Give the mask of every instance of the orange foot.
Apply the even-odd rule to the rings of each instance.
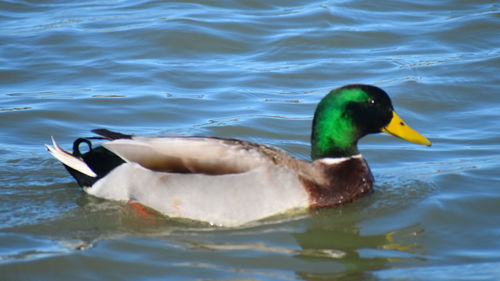
[[[147,217],[153,216],[153,214],[149,213],[142,204],[135,202],[129,201],[127,204],[135,208],[138,213],[142,216]]]

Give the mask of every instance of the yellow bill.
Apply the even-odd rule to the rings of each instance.
[[[389,124],[381,130],[381,131],[403,139],[413,143],[429,146],[431,146],[431,142],[426,138],[422,135],[410,127],[397,115],[395,111],[393,111],[393,117]]]

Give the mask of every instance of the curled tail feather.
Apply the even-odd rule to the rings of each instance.
[[[49,145],[45,145],[48,150],[54,157],[65,165],[79,172],[91,177],[97,177],[97,174],[80,158],[75,156],[69,152],[61,148],[56,142],[53,137],[51,137],[53,146]]]
[[[98,137],[80,138],[74,141],[73,146],[73,154],[61,148],[52,137],[52,145],[46,145],[46,147],[51,154],[63,164],[68,171],[76,180],[81,187],[91,187],[96,182],[106,175],[112,170],[125,162],[123,159],[101,146],[93,147],[90,139],[104,140],[109,138]],[[82,143],[87,144],[89,150],[85,153],[81,154],[79,147]],[[117,136],[120,134],[116,134],[113,136]]]

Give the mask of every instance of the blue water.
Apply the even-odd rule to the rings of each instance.
[[[500,280],[500,97],[499,93],[500,39],[500,8],[496,1],[224,1],[174,2],[152,1],[14,1],[0,1],[0,270],[3,280],[150,280],[245,279],[274,280]],[[53,136],[68,150],[74,138],[91,135],[90,130],[99,127],[142,135],[207,135],[241,138],[277,146],[298,157],[308,160],[310,127],[315,104],[331,89],[350,83],[370,83],[387,90],[399,115],[434,143],[430,148],[418,146],[382,134],[365,137],[359,145],[376,178],[375,192],[350,204],[297,217],[281,217],[267,220],[256,226],[236,229],[222,229],[170,219],[162,216],[142,217],[127,204],[99,199],[83,194],[61,165],[46,152],[43,145]]]

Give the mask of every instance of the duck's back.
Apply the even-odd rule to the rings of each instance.
[[[284,165],[291,161],[299,161],[278,148],[246,141],[233,139],[206,137],[134,137],[130,139],[119,139],[104,143],[101,145],[126,161],[137,163],[146,168],[156,171],[161,171],[181,173],[196,173],[214,175],[219,175],[237,173],[242,173],[263,165]]]

